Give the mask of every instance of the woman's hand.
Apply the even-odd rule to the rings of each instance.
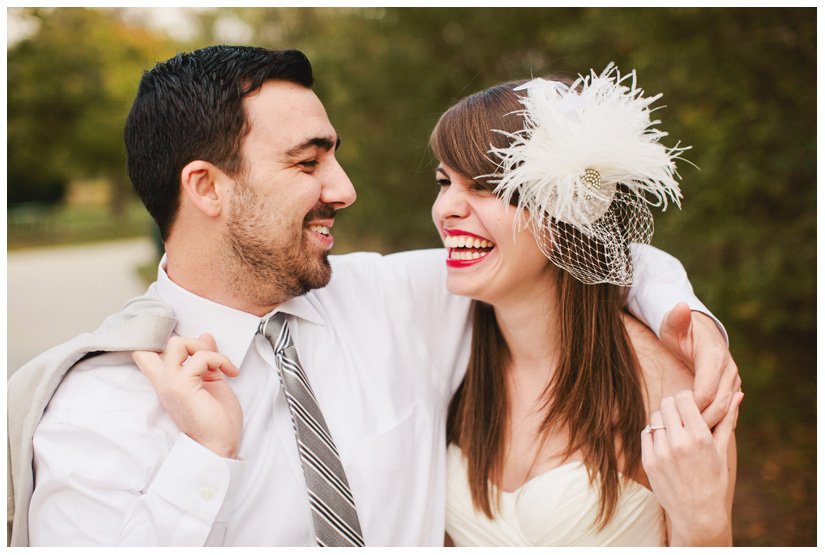
[[[240,370],[225,356],[218,353],[214,338],[208,334],[202,334],[199,339],[176,337],[170,339],[165,352],[160,354],[149,351],[134,351],[131,356],[142,372],[150,380],[158,395],[161,404],[180,430],[202,445],[225,458],[235,458],[240,442],[243,424],[242,410],[236,395],[226,382],[226,377],[236,377]]]
[[[672,526],[671,545],[732,545],[731,512],[736,462],[735,444],[731,439],[743,395],[740,391],[735,394],[721,423],[711,432],[696,405],[691,391],[681,391],[674,397],[662,399],[659,410],[651,415],[650,426],[664,428],[642,432],[642,462],[654,493],[667,514]]]

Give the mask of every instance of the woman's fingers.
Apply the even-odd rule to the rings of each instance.
[[[703,418],[695,401],[693,391],[685,390],[677,393],[673,398],[674,404],[677,411],[687,433],[699,436],[709,432],[708,426]]]
[[[674,398],[668,397],[661,400],[660,405],[660,410],[662,419],[667,435],[669,441],[678,438],[683,429],[683,423]]]
[[[720,457],[725,457],[730,439],[737,420],[739,406],[743,397],[741,391],[734,394],[725,416],[712,432],[707,426],[695,402],[691,391],[687,390],[678,393],[673,397],[663,398],[660,403],[660,409],[649,416],[651,431],[645,430],[642,435],[642,462],[648,474],[664,467],[677,467],[687,469],[694,464],[686,461],[694,461],[697,453],[715,453]]]
[[[658,458],[654,443],[654,434],[665,431],[661,429],[652,431],[646,427],[642,432],[641,442],[642,444],[642,463],[647,473],[654,471],[657,467]],[[662,418],[660,410],[650,415],[650,422],[649,427],[652,428],[662,426]],[[662,433],[659,437],[663,437]]]

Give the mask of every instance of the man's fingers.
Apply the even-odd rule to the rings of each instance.
[[[719,452],[723,454],[727,452],[727,448],[738,417],[739,407],[744,396],[742,392],[737,392],[733,397],[728,410],[724,418],[716,427],[713,431],[713,437],[718,447]]]
[[[147,351],[136,351],[132,353],[133,359],[143,373],[154,383],[159,380],[164,372],[185,377],[200,376],[209,381],[220,379],[224,376],[233,377],[239,375],[239,369],[224,355],[217,352],[217,346],[213,337],[209,334],[202,334],[198,339],[182,337],[174,337],[170,339],[163,354]],[[209,374],[216,372],[221,375],[217,376]]]
[[[736,364],[726,351],[721,356],[719,352],[711,353],[709,349],[697,365],[694,386],[694,398],[702,413],[703,419],[710,428],[715,427],[725,416],[731,403],[734,394],[741,390],[741,381]],[[721,374],[718,368],[722,368]]]
[[[694,398],[708,426],[712,428],[719,423],[726,413],[734,392],[740,390],[741,382],[736,365],[731,356],[727,346],[715,323],[704,314],[692,313],[693,320],[692,345],[691,349],[695,356],[693,368],[695,377],[694,386]]]
[[[166,370],[176,374],[184,366],[188,364],[188,359],[197,353],[202,352],[216,352],[216,347],[214,338],[209,334],[202,334],[199,339],[177,336],[170,339],[162,356],[165,363]]]
[[[216,341],[212,335],[208,333],[205,333],[200,335],[198,339],[207,345],[209,349],[218,353],[218,349]]]
[[[692,340],[693,326],[692,313],[689,307],[686,303],[678,303],[674,308],[667,312],[664,317],[661,325],[659,334],[662,342],[669,351],[693,370]]]
[[[159,354],[152,351],[132,351],[132,358],[142,373],[153,383],[160,377],[164,369],[164,363]]]
[[[694,362],[694,385],[693,389],[695,401],[701,412],[706,410],[714,401],[719,390],[721,380],[724,374],[723,368],[725,359],[717,352],[713,352],[708,345],[708,349],[700,349]]]
[[[743,398],[744,394],[741,388],[741,378],[737,373],[737,377],[735,381],[735,389],[736,393],[741,393]],[[734,421],[733,429],[735,430],[738,423],[739,406],[737,406],[736,417]],[[741,399],[740,402],[741,404]]]
[[[175,368],[183,363],[191,356],[197,352],[204,350],[208,351],[212,350],[209,344],[198,339],[176,336],[170,339],[163,354],[163,358],[168,367]]]
[[[236,377],[239,373],[239,369],[224,355],[212,351],[202,350],[193,354],[181,368],[181,374],[185,377],[202,376],[204,380],[212,381],[222,379],[224,375],[228,377]]]
[[[669,350],[692,368],[691,352],[685,352],[690,346],[689,338],[692,332],[692,314],[688,303],[678,303],[675,307],[666,313],[660,328],[660,336],[662,341]]]

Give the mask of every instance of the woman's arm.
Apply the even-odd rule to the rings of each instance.
[[[642,432],[642,463],[653,490],[667,515],[671,546],[732,546],[731,512],[736,473],[736,450],[733,431],[743,393],[735,394],[724,420],[711,431],[704,422],[690,391],[683,391],[672,397],[662,399],[659,410],[652,414],[650,420],[651,426],[661,428]]]

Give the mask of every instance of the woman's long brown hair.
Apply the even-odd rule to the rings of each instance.
[[[600,504],[597,522],[601,529],[609,522],[615,512],[621,485],[620,468],[626,477],[639,469],[641,458],[640,434],[646,418],[638,363],[621,318],[627,290],[610,284],[585,285],[566,272],[558,270],[557,285],[559,314],[547,316],[558,318],[559,337],[547,340],[559,342],[560,354],[556,369],[548,368],[549,381],[543,394],[545,416],[536,436],[540,441],[555,430],[567,430],[569,440],[564,457],[580,450],[591,481],[599,480]],[[471,354],[466,375],[449,406],[447,428],[448,441],[458,445],[468,460],[468,474],[474,506],[492,520],[499,500],[488,485],[501,483],[506,443],[508,404],[506,374],[510,360],[509,349],[498,327],[493,306],[477,301],[473,303],[473,328]],[[494,185],[479,176],[494,174],[496,166],[487,153],[491,146],[504,147],[508,138],[492,129],[514,132],[522,128],[523,120],[516,112],[522,107],[512,89],[522,81],[502,84],[467,97],[443,114],[431,137],[431,146],[437,158],[456,172],[491,189]],[[556,248],[566,248],[558,242]]]

